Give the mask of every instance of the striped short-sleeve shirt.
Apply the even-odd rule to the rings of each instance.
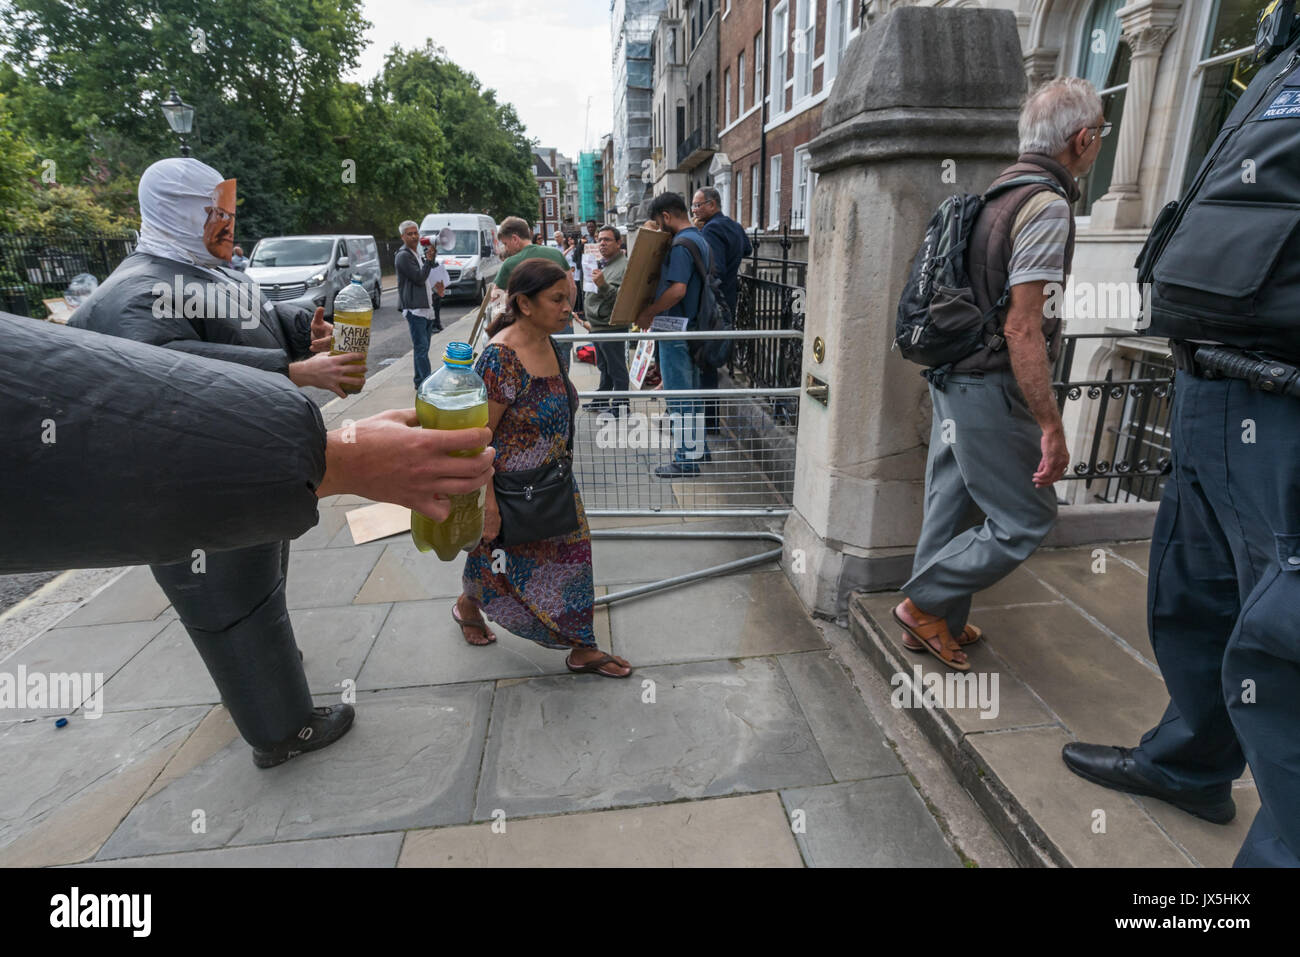
[[[1071,213],[1069,204],[1054,191],[1044,190],[1035,194],[1024,203],[1017,215],[1011,231],[1012,249],[1008,267],[1009,285],[1014,285],[1037,281],[1063,282],[1065,277],[1065,259]]]

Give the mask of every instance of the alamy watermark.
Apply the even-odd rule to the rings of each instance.
[[[895,673],[890,680],[892,690],[890,704],[896,708],[942,707],[948,709],[978,708],[980,719],[994,720],[1000,712],[999,693],[999,675],[995,672],[940,673],[936,672],[925,673],[920,665],[915,665],[911,676],[901,672]]]
[[[71,711],[81,707],[86,718],[100,718],[103,713],[103,673],[29,672],[25,665],[18,665],[16,673],[0,672],[0,709],[26,709]]]

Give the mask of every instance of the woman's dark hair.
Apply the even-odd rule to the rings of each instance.
[[[490,338],[516,321],[521,314],[517,309],[517,299],[520,295],[532,298],[556,283],[564,281],[568,275],[567,271],[546,258],[525,259],[511,273],[507,288],[507,305],[505,311],[488,325],[486,332]]]

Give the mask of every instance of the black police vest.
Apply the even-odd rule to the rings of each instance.
[[[1223,125],[1186,196],[1161,212],[1137,263],[1139,283],[1152,283],[1149,334],[1177,339],[1208,340],[1285,359],[1300,360],[1300,45],[1298,41],[1261,69]]]

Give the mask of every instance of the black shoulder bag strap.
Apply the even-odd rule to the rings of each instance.
[[[576,412],[572,395],[570,391],[571,383],[568,377],[564,372],[564,367],[558,343],[552,338],[548,336],[550,342],[556,355],[559,370],[565,386],[565,400],[569,412],[568,429],[566,440],[566,449],[571,460],[573,455],[573,444],[575,428],[575,418]]]

